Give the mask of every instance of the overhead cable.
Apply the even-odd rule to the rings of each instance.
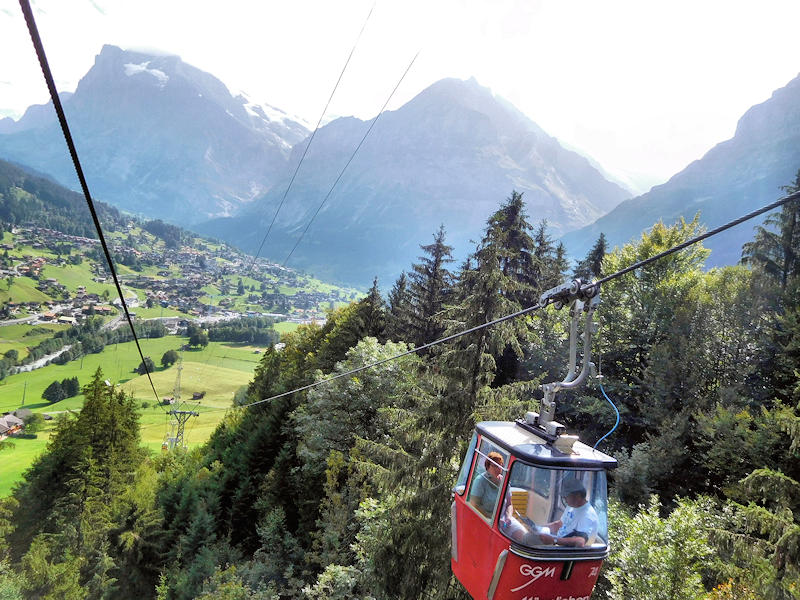
[[[266,232],[246,274],[247,277],[251,273],[257,259],[266,242],[277,217],[294,182],[298,172],[308,152],[335,93],[347,68],[364,30],[374,9],[375,5],[374,3],[368,14],[352,48],[335,84],[328,100],[321,113],[315,128],[310,137],[301,157],[286,189],[274,214],[271,222]]]
[[[378,113],[371,122],[366,132],[358,144],[331,187],[313,215],[288,255],[281,265],[285,267],[297,247],[300,243],[316,217],[330,196],[346,170],[371,131],[379,118],[383,113],[392,98],[419,55],[419,50],[412,59],[405,71],[397,83],[384,104]]]
[[[64,136],[91,215],[104,253],[126,317],[154,395],[158,402],[159,398],[157,393],[139,343],[117,274],[87,184],[55,84],[30,5],[29,0],[19,0],[38,59]]]
[[[257,405],[322,385],[341,378],[346,377],[403,357],[458,338],[477,331],[527,314],[545,307],[555,300],[548,300],[491,321],[445,337],[384,359],[370,363],[361,367],[344,372],[292,390],[250,403],[237,406],[233,408],[245,408]],[[738,218],[712,230],[679,244],[652,257],[638,262],[626,268],[620,270],[595,282],[589,283],[584,287],[598,286],[667,256],[724,231],[764,213],[779,207],[793,200],[800,200],[800,192],[795,192],[759,209]]]
[[[762,214],[781,206],[793,200],[800,199],[800,192],[795,192],[759,209],[751,212],[725,224],[693,238],[651,257],[638,262],[609,276],[603,278],[596,282],[597,286],[647,265],[666,256],[674,253],[694,244],[716,235],[724,231]]]

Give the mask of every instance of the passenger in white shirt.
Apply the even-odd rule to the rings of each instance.
[[[583,483],[572,477],[563,479],[561,492],[567,506],[559,520],[545,526],[551,535],[544,533],[540,534],[543,543],[577,547],[582,547],[592,544],[597,533],[598,525],[598,516],[586,497],[587,493]]]

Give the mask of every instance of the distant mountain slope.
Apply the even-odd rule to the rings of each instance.
[[[366,283],[375,275],[394,278],[418,256],[420,243],[429,243],[432,233],[444,222],[450,242],[463,257],[471,248],[470,239],[478,239],[488,217],[514,189],[523,192],[531,221],[547,219],[555,234],[588,224],[631,195],[606,179],[582,156],[566,149],[513,106],[471,80],[444,79],[432,85],[401,108],[382,115],[289,263],[338,280]],[[323,199],[370,124],[351,117],[334,120],[318,131],[263,252],[271,260],[282,261]],[[254,252],[261,242],[305,146],[294,147],[287,176],[236,218],[215,220],[197,228]]]
[[[733,138],[717,145],[701,159],[694,162],[663,185],[654,187],[650,192],[622,203],[615,209],[591,225],[565,235],[562,239],[571,255],[581,258],[594,243],[601,232],[605,233],[611,246],[624,244],[660,219],[670,224],[682,216],[690,220],[700,210],[702,222],[713,228],[782,196],[781,187],[792,182],[800,166],[800,75],[784,87],[774,92],[770,99],[749,109],[740,120]],[[752,239],[754,222],[749,222],[704,242],[713,251],[707,265],[716,266],[737,263],[740,257],[742,244]]]
[[[225,86],[214,77],[181,61],[178,56],[156,56],[104,46],[91,70],[81,80],[74,95],[64,94],[62,100],[93,196],[124,209],[185,224],[235,212],[242,205],[270,189],[279,173],[283,172],[292,146],[309,135],[305,127],[272,107],[255,105],[243,96],[232,97]],[[16,123],[5,118],[0,124],[0,157],[52,174],[62,184],[77,189],[77,180],[51,106],[34,106]]]

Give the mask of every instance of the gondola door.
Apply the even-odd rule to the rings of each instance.
[[[453,571],[473,598],[482,600],[487,598],[498,562],[505,559],[509,545],[508,539],[501,535],[494,526],[496,522],[505,484],[509,453],[485,438],[473,439],[469,452],[473,454],[472,462],[465,461],[464,467],[471,465],[471,469],[464,468],[454,491],[451,564]]]

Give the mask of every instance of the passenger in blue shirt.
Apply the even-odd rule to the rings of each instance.
[[[485,471],[475,478],[470,493],[469,502],[479,510],[484,515],[489,518],[491,517],[496,504],[501,482],[503,462],[503,458],[498,452],[494,451],[487,454],[484,463]]]

